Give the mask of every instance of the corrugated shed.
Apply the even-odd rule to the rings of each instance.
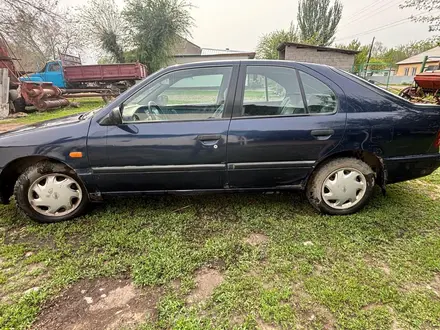
[[[246,54],[250,52],[245,51],[241,51],[226,49],[220,49],[206,48],[202,48],[202,52],[201,55],[203,56],[208,55],[212,55],[231,54],[235,54],[242,53]]]

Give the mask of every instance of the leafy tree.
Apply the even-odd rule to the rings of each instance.
[[[414,8],[417,10],[421,10],[424,12],[431,12],[440,9],[440,0],[406,0],[405,3],[400,6],[402,8]],[[412,16],[412,20],[418,22],[422,22],[429,23],[429,31],[440,31],[440,16],[437,14],[428,14],[426,15],[422,15]]]
[[[278,46],[284,42],[299,42],[299,37],[297,31],[292,22],[290,28],[287,30],[277,30],[263,35],[260,39],[257,48],[257,58],[264,59],[279,59],[278,49],[277,51]]]
[[[373,48],[370,63],[379,62],[383,64],[373,65],[368,66],[374,69],[386,69],[390,67],[395,67],[396,63],[412,56],[416,55],[440,45],[440,37],[434,37],[424,40],[416,41],[390,48],[385,47],[381,42],[376,42]],[[344,49],[357,50],[361,52],[355,56],[355,71],[363,70],[362,65],[367,62],[370,45],[362,45],[358,40],[354,40],[347,44],[336,44],[334,47]]]
[[[438,36],[434,37],[423,40],[407,43],[409,44],[398,46],[405,52],[406,56],[406,57],[410,57],[426,51],[440,45],[440,37]]]
[[[124,23],[120,12],[114,0],[90,0],[88,4],[78,9],[78,20],[83,31],[88,34],[88,40],[90,40],[91,45],[103,49],[106,53],[110,54],[110,60],[121,63],[125,61],[124,56],[122,40],[122,32],[124,29]]]
[[[298,7],[298,14],[297,16],[301,42],[302,40],[311,44],[326,46],[330,45],[334,40],[337,28],[342,16],[343,5],[339,0],[335,0],[334,4],[330,7],[330,0],[300,0]]]
[[[141,62],[147,65],[151,73],[166,65],[173,54],[173,50],[180,37],[185,37],[190,35],[189,29],[194,23],[189,11],[192,5],[186,0],[127,0],[126,5],[122,13],[128,25],[128,35],[129,45],[133,51],[132,54]]]
[[[34,57],[36,62],[43,62],[58,57],[58,52],[77,52],[81,50],[83,46],[83,39],[77,29],[75,20],[69,12],[60,9],[56,0],[2,0],[0,3],[0,31],[7,40],[9,44],[21,48]]]

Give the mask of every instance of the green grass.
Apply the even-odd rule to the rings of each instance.
[[[189,197],[160,197],[116,199],[94,207],[90,214],[75,221],[45,226],[36,224],[18,215],[13,205],[0,207],[1,245],[1,287],[0,328],[25,328],[32,322],[45,301],[79,279],[127,275],[139,286],[163,286],[163,294],[158,304],[158,319],[142,327],[146,329],[254,328],[262,322],[283,328],[294,328],[300,324],[309,328],[321,329],[329,324],[346,329],[391,329],[394,323],[406,329],[428,329],[440,326],[440,300],[437,295],[439,288],[431,283],[440,272],[440,203],[420,188],[440,179],[440,171],[424,180],[390,186],[386,199],[377,190],[370,205],[363,212],[347,217],[329,217],[316,214],[300,194],[273,194],[212,195]],[[185,296],[191,286],[195,271],[205,265],[218,265],[226,278],[204,305],[190,306],[185,303]],[[252,233],[261,233],[270,238],[266,245],[252,246],[244,241]],[[175,278],[189,284],[176,291],[169,285]],[[43,271],[28,271],[34,264],[43,265]],[[24,293],[28,288],[38,286],[39,291]]]
[[[54,119],[61,117],[80,113],[96,109],[102,107],[105,103],[99,98],[86,98],[82,99],[74,100],[82,105],[78,108],[69,107],[62,109],[51,110],[43,112],[37,112],[29,113],[28,116],[14,119],[8,119],[0,121],[0,124],[20,124],[27,125],[47,120]]]
[[[341,217],[322,216],[316,213],[301,194],[255,194],[180,196],[153,196],[142,198],[113,199],[102,205],[95,205],[89,214],[77,220],[53,225],[39,225],[19,215],[14,205],[0,206],[0,329],[24,329],[30,326],[45,303],[81,279],[129,276],[136,285],[161,287],[161,297],[157,304],[157,318],[141,325],[139,329],[254,329],[264,324],[283,329],[294,329],[300,326],[309,329],[337,328],[344,329],[435,329],[440,327],[440,170],[429,177],[388,187],[388,197],[383,197],[377,189],[370,204],[359,214]],[[186,297],[194,286],[196,271],[204,266],[215,267],[223,273],[224,280],[204,303],[193,305],[186,304]],[[263,234],[269,239],[264,244],[252,245],[245,240],[252,234]],[[181,280],[180,289],[171,284],[176,280]],[[49,114],[53,116],[64,114],[63,110]]]

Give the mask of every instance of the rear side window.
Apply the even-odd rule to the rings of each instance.
[[[300,72],[300,75],[303,86],[306,99],[307,106],[310,114],[326,114],[335,113],[337,104],[336,96],[332,90],[329,87],[319,80],[303,72]]]
[[[335,94],[328,86],[318,79],[313,77],[306,73],[298,71],[293,68],[269,66],[257,66],[249,65],[247,67],[243,98],[242,112],[241,117],[248,117],[299,116],[330,114],[335,113],[337,106],[337,99]]]
[[[244,102],[265,102],[281,101],[285,98],[286,92],[285,88],[276,82],[269,78],[260,74],[252,74],[248,73],[246,77],[244,98]]]
[[[243,100],[242,116],[250,117],[275,116],[303,115],[307,113],[302,97],[297,72],[293,68],[262,66],[248,66],[247,69]]]

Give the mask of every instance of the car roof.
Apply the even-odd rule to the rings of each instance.
[[[309,63],[299,62],[284,60],[278,60],[256,59],[246,59],[244,60],[227,60],[205,61],[194,62],[183,64],[177,64],[170,67],[189,68],[195,67],[214,66],[230,65],[245,64],[275,65],[286,66],[293,66],[297,64],[303,65],[309,67],[314,67],[315,69],[327,67],[329,66],[318,64],[313,64]]]

